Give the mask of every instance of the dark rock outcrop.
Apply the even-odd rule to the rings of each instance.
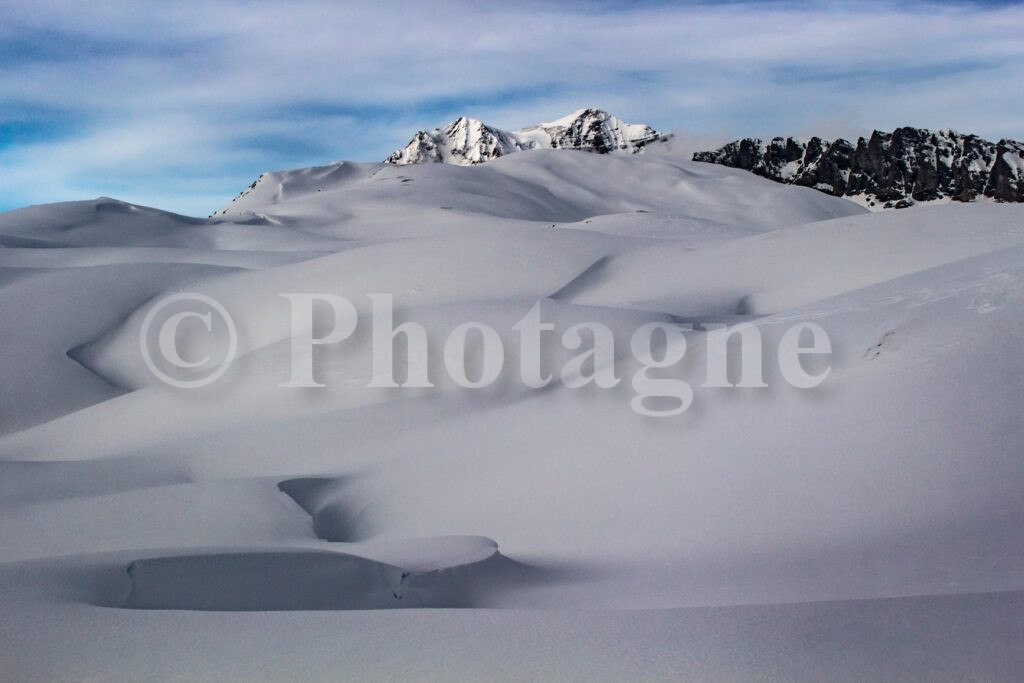
[[[1024,143],[1006,139],[994,143],[973,135],[963,135],[951,130],[932,130],[904,127],[890,133],[876,131],[868,138],[859,138],[856,145],[842,138],[829,142],[815,136],[807,140],[777,137],[766,143],[759,138],[748,138],[731,142],[717,150],[695,153],[694,160],[744,169],[778,182],[811,187],[836,196],[857,197],[869,205],[900,209],[915,203],[940,200],[971,201],[981,196],[1004,202],[1024,202]]]

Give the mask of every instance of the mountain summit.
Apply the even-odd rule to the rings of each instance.
[[[717,150],[695,153],[692,160],[740,168],[778,182],[812,187],[832,195],[860,200],[870,207],[903,208],[919,202],[940,201],[972,201],[981,196],[1004,202],[1024,202],[1024,143],[1007,139],[991,142],[974,135],[964,135],[952,130],[932,130],[903,127],[890,133],[876,130],[869,138],[860,137],[855,144],[841,138],[832,142],[816,137],[807,140],[777,137],[766,143],[757,137],[732,141]]]
[[[559,119],[514,131],[506,131],[489,126],[476,119],[460,117],[443,128],[417,132],[406,146],[396,151],[384,161],[391,164],[444,163],[463,165],[475,165],[512,153],[532,149],[575,149],[598,153],[623,152],[638,153],[649,143],[667,139],[648,125],[626,123],[601,109],[585,108]]]

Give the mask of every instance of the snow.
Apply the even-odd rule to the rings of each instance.
[[[1009,152],[1005,152],[1002,157],[1003,161],[1010,167],[1015,178],[1024,176],[1024,159],[1021,155]]]
[[[779,177],[783,180],[787,181],[796,176],[800,172],[802,165],[802,160],[794,160],[783,165],[779,172]]]
[[[349,163],[269,173],[212,219],[189,218],[104,198],[0,213],[0,679],[9,680],[447,678],[781,680],[1020,680],[1024,592],[1024,427],[1020,420],[1024,302],[1024,206],[989,203],[945,205],[874,214],[852,202],[716,165],[690,162],[666,145],[636,156],[539,149],[478,165]],[[684,361],[672,373],[695,387],[694,406],[674,419],[646,419],[629,409],[634,361],[622,358],[622,384],[614,390],[525,387],[515,381],[519,346],[512,327],[537,301],[559,333],[579,321],[602,321],[625,353],[632,331],[645,322],[751,321],[770,351],[793,322],[814,321],[829,333],[834,350],[828,382],[808,392],[787,386],[765,362],[767,389],[702,389],[706,337],[694,332]],[[478,392],[448,384],[413,392],[370,388],[366,334],[327,358],[323,390],[286,389],[290,309],[281,292],[329,292],[347,297],[365,314],[371,292],[393,293],[400,319],[424,324],[436,366],[443,337],[462,321],[486,321],[506,343],[511,380]],[[156,381],[139,356],[138,332],[153,300],[181,290],[212,295],[236,318],[241,356],[220,383],[190,393]],[[554,344],[545,360],[556,369],[574,354]]]
[[[416,133],[406,147],[395,151],[385,162],[393,164],[443,163],[463,165],[474,165],[502,157],[515,152],[538,149],[582,149],[587,151],[639,153],[648,142],[665,139],[650,127],[642,124],[629,124],[599,109],[581,109],[557,120],[512,131],[505,131],[491,127],[476,119],[461,116],[445,127]]]

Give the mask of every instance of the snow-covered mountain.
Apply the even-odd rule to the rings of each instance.
[[[481,165],[350,163],[266,173],[213,219],[194,219],[107,198],[36,206],[0,215],[0,680],[419,680],[428,675],[480,680],[1022,680],[1021,615],[1024,603],[1024,424],[1019,418],[1024,372],[1024,204],[973,203],[874,213],[846,199],[713,164],[664,143],[641,154],[575,154],[544,148]],[[168,318],[149,317],[171,296],[184,306],[194,294],[219,303],[237,328],[236,359],[218,382],[196,390],[170,387],[155,375],[143,348],[161,349],[160,324],[192,309],[164,309]],[[685,355],[650,380],[691,385],[695,405],[684,414],[654,422],[631,409],[648,365],[629,352],[636,330],[650,323],[689,325]],[[353,337],[316,348],[317,389],[288,388],[296,338],[290,293],[325,293],[350,300],[360,313]],[[597,322],[615,342],[618,387],[523,384],[527,341],[516,325],[535,305],[544,323],[539,370],[576,381],[591,371],[589,331],[575,347],[569,330]],[[423,354],[396,340],[394,374],[408,377],[413,360],[428,359],[433,383],[418,389],[373,387],[372,294],[392,293],[396,326],[411,321],[425,330]],[[708,361],[721,358],[702,323],[743,322],[764,342],[765,386],[706,387]],[[465,389],[447,377],[445,339],[470,320],[493,328],[505,356],[502,378],[489,388]],[[795,324],[812,322],[827,332],[834,354],[803,357],[811,373],[830,367],[827,385],[806,391],[781,382],[774,354]],[[231,336],[211,311],[210,323],[184,321],[174,337],[197,367],[165,366],[183,380],[217,365]],[[465,360],[467,376],[482,376],[486,358],[472,351]]]
[[[574,149],[599,153],[622,151],[633,153],[641,152],[647,144],[666,138],[648,125],[626,123],[600,109],[585,108],[556,120],[513,131],[506,131],[489,126],[476,119],[461,116],[443,128],[417,132],[406,146],[397,150],[384,161],[391,164],[442,163],[474,165],[516,152],[532,149]]]
[[[981,196],[1004,202],[1024,202],[1024,143],[1006,138],[994,143],[973,135],[964,135],[952,130],[932,130],[904,127],[889,133],[875,130],[869,138],[860,137],[855,144],[841,138],[831,142],[817,137],[806,139],[777,137],[767,142],[757,138],[747,138],[731,142],[716,150],[695,153],[693,159],[747,170],[778,182],[811,187],[832,195],[856,198],[872,208],[903,208],[919,202],[942,201],[972,201]]]

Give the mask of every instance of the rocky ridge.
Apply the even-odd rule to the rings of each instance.
[[[1024,202],[1024,143],[1007,139],[991,142],[974,135],[964,135],[952,130],[932,130],[903,127],[890,133],[875,130],[869,138],[860,137],[855,144],[841,138],[831,142],[815,136],[809,139],[775,137],[767,142],[757,138],[747,138],[731,142],[716,150],[695,153],[692,160],[743,169],[777,182],[811,187],[832,195],[855,198],[874,208],[904,208],[920,202],[951,201],[969,202],[984,197],[1003,202]]]

